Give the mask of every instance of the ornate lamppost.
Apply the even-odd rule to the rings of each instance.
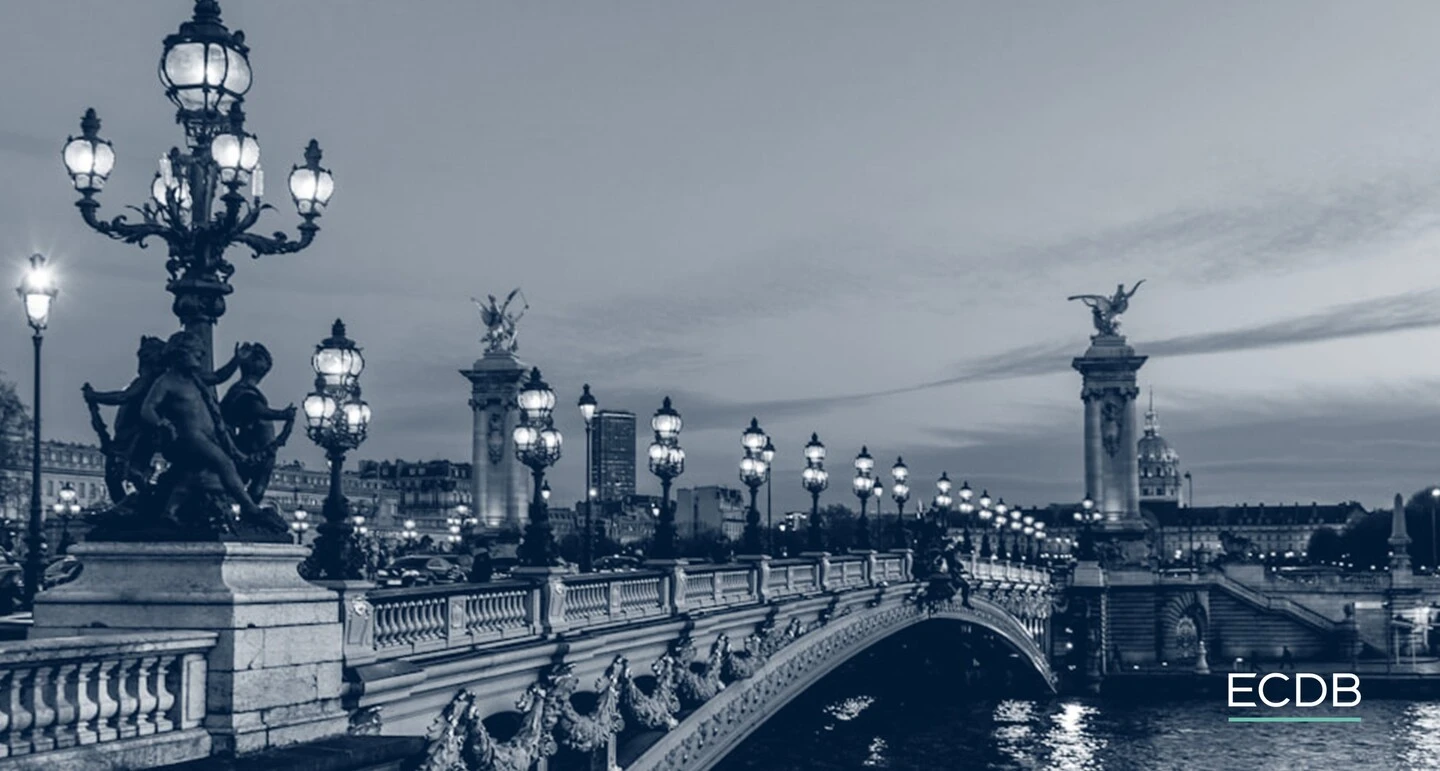
[[[971,501],[975,492],[971,489],[966,480],[957,492],[959,500],[958,508],[961,515],[963,533],[962,540],[962,552],[967,553],[973,553],[974,547],[971,538],[970,526],[975,507]]]
[[[587,573],[593,569],[593,530],[592,517],[593,497],[591,493],[593,482],[593,470],[591,456],[592,434],[593,420],[598,411],[598,402],[591,393],[589,383],[583,385],[582,393],[578,400],[577,405],[582,415],[585,427],[585,489],[584,532],[581,539],[580,571]]]
[[[213,326],[223,314],[234,268],[223,256],[230,245],[241,245],[256,256],[296,252],[310,245],[319,229],[317,223],[334,190],[332,173],[320,166],[321,150],[313,138],[304,152],[305,163],[291,168],[288,188],[302,222],[297,240],[280,233],[268,237],[248,232],[269,205],[260,203],[264,192],[257,139],[244,128],[243,100],[251,85],[251,70],[243,33],[230,31],[222,24],[216,0],[196,0],[192,19],[166,38],[158,72],[167,96],[177,106],[176,122],[186,130],[186,150],[173,148],[163,156],[151,187],[152,199],[139,207],[140,221],[128,223],[123,215],[107,221],[98,217],[98,195],[116,163],[112,143],[99,137],[100,121],[92,108],[87,110],[81,122],[81,135],[67,140],[62,159],[81,198],[76,204],[86,224],[105,236],[144,246],[146,239],[159,238],[168,244],[168,291],[175,295],[172,309],[184,327],[204,344],[204,371],[210,371]],[[240,192],[248,182],[249,196]]]
[[[909,471],[902,458],[897,457],[897,461],[891,468],[892,481],[892,498],[897,505],[897,511],[895,527],[895,548],[907,548],[909,544],[904,523],[903,514],[905,503],[909,500],[910,491],[907,481]]]
[[[23,303],[28,325],[32,331],[33,353],[33,401],[31,457],[31,489],[26,552],[23,574],[23,596],[25,604],[30,605],[39,589],[44,568],[44,526],[41,502],[41,357],[43,333],[47,326],[50,309],[58,290],[54,276],[43,255],[34,254],[29,259],[30,267],[23,276],[17,292]]]
[[[760,456],[765,464],[767,476],[766,481],[767,500],[766,523],[766,534],[770,547],[771,553],[775,552],[773,514],[773,483],[769,473],[773,466],[777,451],[773,443],[772,438],[767,436],[764,446],[760,452]]]
[[[1103,513],[1095,509],[1095,502],[1088,493],[1081,502],[1081,509],[1073,513],[1073,517],[1081,526],[1079,558],[1083,560],[1090,560],[1095,559],[1095,547],[1092,529],[1093,525],[1103,519]]]
[[[298,546],[303,543],[304,533],[310,526],[307,520],[309,513],[302,508],[298,508],[292,513],[293,521],[291,524],[291,528],[294,534],[295,542]]]
[[[860,502],[860,512],[856,524],[856,534],[855,545],[857,549],[866,550],[871,549],[871,542],[869,521],[866,513],[869,499],[876,491],[876,481],[873,476],[874,460],[870,455],[867,447],[863,446],[861,451],[854,460],[855,476],[852,484],[853,490]]]
[[[655,438],[648,451],[650,471],[661,481],[662,496],[660,512],[654,536],[651,559],[672,560],[678,557],[676,540],[677,536],[674,509],[670,499],[670,491],[673,480],[685,471],[685,455],[677,440],[683,425],[680,414],[673,408],[671,399],[667,396],[652,418],[651,424]]]
[[[950,493],[953,488],[953,484],[948,476],[948,472],[943,472],[936,484],[937,492],[932,501],[934,515],[928,539],[927,550],[931,547],[938,548],[943,541],[947,532],[953,499]]]
[[[549,519],[544,476],[545,469],[556,462],[561,456],[562,435],[552,424],[552,413],[556,400],[555,394],[541,378],[540,370],[534,368],[517,399],[521,413],[520,420],[513,433],[517,458],[532,470],[533,495],[528,522],[523,541],[518,551],[519,560],[523,567],[538,568],[551,567],[558,563],[559,557]]]
[[[804,454],[807,466],[802,473],[802,484],[805,490],[810,493],[812,500],[811,518],[807,530],[807,549],[812,552],[822,552],[825,548],[824,530],[818,504],[820,495],[828,486],[828,473],[824,468],[826,449],[818,439],[818,435],[814,432],[804,448]]]
[[[305,397],[302,406],[310,439],[325,451],[329,467],[329,491],[322,510],[323,521],[317,528],[317,536],[306,573],[312,578],[328,580],[360,579],[364,566],[364,555],[355,542],[353,526],[348,515],[348,502],[343,494],[342,473],[346,454],[365,441],[372,410],[361,398],[361,391],[358,379],[364,368],[364,359],[360,349],[347,337],[343,320],[337,319],[332,326],[331,336],[318,345],[312,357],[312,367],[316,373],[315,390]]]
[[[980,496],[976,501],[978,506],[977,515],[979,522],[979,528],[982,533],[982,538],[979,550],[980,556],[989,558],[993,556],[994,549],[990,543],[990,536],[987,528],[994,514],[991,508],[992,500],[988,494],[988,490],[982,490]]]
[[[62,524],[62,530],[57,553],[64,553],[68,547],[70,536],[68,530],[68,525],[72,518],[79,515],[83,509],[78,502],[78,493],[71,483],[65,481],[58,492],[58,501],[53,505],[52,510],[60,519]]]
[[[742,547],[746,555],[758,556],[763,552],[764,544],[760,531],[760,520],[757,503],[758,489],[769,480],[770,465],[763,458],[762,453],[769,441],[765,433],[760,427],[757,419],[753,418],[750,425],[742,434],[742,444],[744,455],[739,464],[739,477],[749,490],[750,499],[742,541]]]

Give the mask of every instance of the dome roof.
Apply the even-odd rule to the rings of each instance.
[[[1178,453],[1170,447],[1164,438],[1153,432],[1149,432],[1138,441],[1138,456],[1141,461],[1178,461]]]

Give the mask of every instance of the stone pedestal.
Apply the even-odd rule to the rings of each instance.
[[[227,543],[100,543],[81,543],[70,550],[85,567],[77,580],[44,592],[37,598],[32,635],[42,637],[164,630],[203,630],[218,633],[217,644],[208,656],[207,711],[203,726],[210,732],[216,754],[238,754],[346,733],[349,718],[341,707],[343,629],[336,593],[302,580],[295,569],[307,552],[303,547],[283,544]]]
[[[566,588],[563,578],[575,572],[571,567],[553,566],[555,567],[519,567],[512,569],[511,574],[513,578],[538,585],[542,589],[539,593],[539,607],[531,609],[532,614],[537,621],[540,629],[546,635],[564,632],[568,627],[565,615]]]
[[[771,569],[769,564],[772,558],[768,555],[760,554],[758,555],[737,555],[736,561],[753,565],[754,569],[752,576],[755,583],[755,595],[761,603],[769,601],[769,578]]]
[[[1118,556],[1131,565],[1143,559],[1145,526],[1140,510],[1137,413],[1135,400],[1139,393],[1135,375],[1148,358],[1136,354],[1121,335],[1096,335],[1084,356],[1074,359],[1072,365],[1083,378],[1085,484],[1103,518],[1095,533],[1098,541],[1113,541],[1120,547]]]
[[[528,367],[510,353],[491,351],[475,362],[472,369],[460,371],[472,384],[472,394],[469,403],[473,413],[472,458],[472,501],[474,514],[488,528],[522,529],[528,520],[528,471],[515,457],[511,443],[511,437],[518,418],[517,396]]]

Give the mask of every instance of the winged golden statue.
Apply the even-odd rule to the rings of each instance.
[[[487,295],[488,301],[483,302],[473,297],[471,299],[479,310],[482,322],[487,328],[480,341],[486,346],[486,352],[515,353],[518,348],[516,325],[528,308],[528,302],[520,289],[516,288],[510,292],[502,303],[493,295]],[[513,313],[509,308],[518,299],[523,306]]]
[[[1117,318],[1128,309],[1129,300],[1146,280],[1142,279],[1127,291],[1123,283],[1119,284],[1115,293],[1110,296],[1091,294],[1074,295],[1066,299],[1070,301],[1079,300],[1092,309],[1092,320],[1099,336],[1118,336],[1120,323]]]

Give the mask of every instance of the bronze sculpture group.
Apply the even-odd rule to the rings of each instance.
[[[212,373],[206,371],[206,345],[195,333],[181,330],[162,343],[158,338],[142,337],[137,356],[137,376],[124,390],[101,392],[86,383],[82,390],[106,458],[105,481],[113,506],[96,516],[95,530],[107,539],[184,540],[215,538],[261,541],[289,541],[289,526],[274,509],[260,507],[280,448],[289,439],[296,414],[295,406],[273,410],[258,386],[273,364],[268,350],[258,342],[237,345],[232,359]],[[113,437],[100,414],[100,406],[117,406]],[[240,377],[219,400],[212,389],[230,379],[238,370]],[[273,422],[285,423],[277,436]]]
[[[1133,297],[1139,286],[1145,282],[1143,278],[1127,291],[1123,283],[1119,284],[1115,293],[1109,296],[1093,294],[1074,295],[1066,299],[1070,301],[1079,300],[1092,309],[1092,320],[1097,332],[1097,337],[1118,337],[1120,324],[1118,317],[1128,309],[1129,299]]]

